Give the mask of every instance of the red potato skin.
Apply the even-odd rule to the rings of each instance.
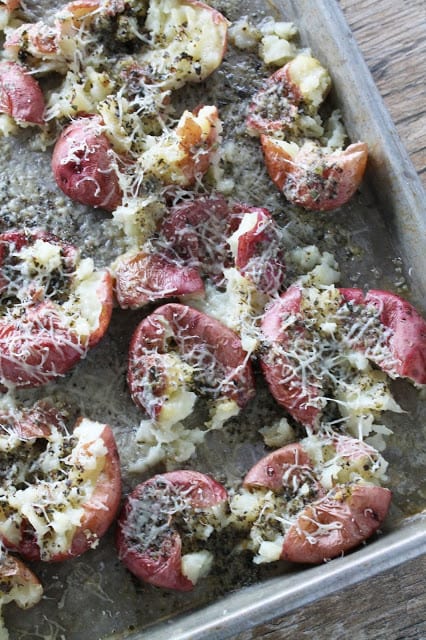
[[[18,123],[25,123],[43,126],[44,122],[45,104],[44,96],[37,80],[26,71],[24,67],[16,63],[4,61],[0,63],[0,112],[8,114]]]
[[[159,308],[139,324],[132,338],[129,351],[128,384],[133,401],[144,410],[148,411],[152,418],[157,417],[164,403],[162,396],[167,385],[167,364],[162,364],[162,355],[169,351],[168,342],[172,334],[178,352],[184,358],[194,349],[203,355],[204,362],[215,363],[214,372],[218,374],[218,381],[227,379],[227,387],[221,394],[236,402],[239,407],[244,407],[255,394],[252,369],[246,353],[242,348],[240,339],[235,333],[218,321],[192,308],[179,304],[169,303]],[[145,402],[146,385],[152,373],[155,368],[151,391],[159,400],[153,406],[147,406]]]
[[[268,239],[264,229],[267,224],[272,218],[271,214],[266,209],[262,208],[241,207],[241,213],[242,217],[246,213],[257,213],[257,218],[256,223],[250,231],[241,235],[238,240],[238,249],[235,261],[236,267],[241,270],[244,270],[248,263],[256,254],[257,243],[267,241]]]
[[[67,12],[74,17],[78,19],[78,18],[86,16],[87,14],[100,8],[102,4],[99,0],[76,0],[66,4],[63,9],[63,12]],[[124,2],[115,0],[111,3],[111,7],[106,10],[107,15],[114,15],[124,10]]]
[[[337,488],[305,508],[299,515],[296,522],[291,527],[285,537],[282,550],[281,559],[291,562],[313,564],[319,564],[326,560],[334,558],[355,547],[375,533],[384,521],[391,501],[391,491],[382,487],[362,485],[354,485],[347,491]],[[314,538],[315,542],[310,542],[306,536],[315,534],[317,527],[312,521],[313,519],[324,525],[339,523],[342,527],[330,529]]]
[[[254,282],[263,292],[272,294],[282,289],[285,273],[284,255],[277,241],[277,237],[273,228],[274,222],[272,216],[268,210],[264,208],[248,207],[244,205],[236,205],[233,210],[240,212],[242,217],[245,213],[252,213],[257,214],[257,221],[253,228],[239,236],[237,252],[235,259],[235,266],[243,275]],[[265,248],[270,250],[275,244],[276,250],[267,261],[261,257]]]
[[[361,183],[367,163],[368,151],[367,144],[360,142],[352,144],[343,151],[324,153],[320,149],[306,151],[302,148],[293,159],[272,136],[261,135],[261,143],[267,170],[272,180],[288,201],[311,211],[330,211],[341,207],[350,200]]]
[[[259,460],[249,471],[244,478],[243,485],[248,488],[266,488],[276,492],[282,491],[286,487],[291,487],[296,479],[313,478],[314,468],[311,458],[298,441],[284,446],[271,452]],[[335,449],[337,455],[352,461],[370,456],[377,452],[365,442],[352,437],[336,434],[331,439],[330,443]],[[319,483],[315,483],[317,490],[324,494],[324,489],[320,490]]]
[[[387,291],[379,290],[371,290],[366,293],[359,289],[344,288],[339,290],[345,302],[353,302],[359,305],[374,305],[380,312],[380,320],[383,326],[391,329],[392,333],[388,341],[388,347],[396,362],[391,367],[377,360],[376,364],[392,377],[405,377],[421,385],[426,384],[426,321],[411,304],[397,295]],[[359,344],[356,348],[363,350],[363,345]]]
[[[114,521],[120,506],[122,489],[120,460],[114,436],[110,427],[106,425],[101,435],[108,454],[103,471],[98,481],[94,492],[90,499],[84,506],[84,513],[80,527],[73,538],[72,545],[68,553],[54,556],[51,561],[58,561],[81,555],[95,544],[106,532]]]
[[[0,378],[13,384],[18,387],[34,387],[45,384],[69,372],[84,356],[89,348],[94,347],[104,335],[109,324],[112,311],[112,281],[110,275],[106,275],[106,288],[101,290],[105,298],[99,320],[98,328],[89,337],[84,344],[78,335],[63,324],[54,304],[49,301],[30,306],[21,320],[12,322],[6,319],[0,319]]]
[[[8,11],[12,11],[19,7],[20,5],[20,0],[5,0],[4,4],[5,4]]]
[[[146,554],[142,555],[129,549],[123,557],[120,552],[120,558],[128,569],[140,580],[161,588],[171,589],[184,592],[191,591],[194,587],[193,583],[185,576],[181,573],[182,543],[181,539],[178,534],[174,533],[162,544],[159,558],[157,559],[150,557]],[[121,546],[122,542],[117,542]]]
[[[62,325],[55,306],[48,301],[29,308],[23,318],[18,323],[0,318],[0,378],[18,387],[34,387],[45,384],[66,373],[79,362],[83,355],[78,336]]]
[[[157,476],[137,486],[127,498],[124,504],[118,520],[116,543],[120,559],[129,570],[141,580],[156,586],[181,591],[191,591],[195,585],[182,573],[181,565],[182,553],[182,539],[178,531],[174,530],[161,542],[160,551],[156,557],[148,550],[144,552],[140,552],[126,533],[127,522],[132,509],[132,503],[139,501],[146,487],[153,484],[159,478],[168,482],[188,496],[190,504],[195,508],[210,507],[225,501],[229,498],[226,489],[212,478],[198,472],[186,470],[179,470]],[[143,530],[139,535],[143,537]]]
[[[372,305],[380,311],[380,320],[384,330],[388,328],[392,330],[387,340],[390,357],[387,361],[366,351],[367,347],[362,342],[352,344],[352,349],[367,353],[368,358],[392,378],[404,377],[420,385],[426,384],[426,322],[411,304],[391,292],[379,290],[372,290],[366,293],[359,289],[339,289],[343,303],[353,303],[357,305]],[[274,343],[285,347],[290,339],[281,329],[282,320],[294,314],[300,326],[300,331],[303,336],[303,314],[301,310],[302,291],[296,284],[288,290],[265,311],[261,326],[266,343],[266,348],[260,356],[260,365],[272,394],[280,405],[287,409],[292,416],[303,425],[315,429],[321,410],[315,403],[321,393],[321,387],[308,383],[303,385],[302,379],[295,375],[288,381],[283,382],[285,368],[289,363],[284,354],[279,355],[279,359],[273,357]]]
[[[8,423],[19,440],[28,441],[38,438],[47,438],[51,432],[52,426],[59,428],[61,421],[61,415],[57,408],[44,401],[39,401],[29,409],[10,414],[11,413],[7,411],[0,413],[0,424]]]
[[[56,304],[52,299],[40,299],[38,291],[34,291],[34,300],[31,300],[31,284],[29,281],[28,292],[29,302],[22,314],[14,320],[8,315],[0,318],[0,378],[5,383],[12,384],[18,387],[37,387],[64,375],[81,360],[90,348],[94,347],[104,335],[111,319],[113,303],[113,281],[109,270],[104,270],[95,294],[100,304],[100,312],[97,326],[89,336],[80,336],[65,324],[60,315],[60,304]],[[72,273],[79,252],[70,244],[61,241],[51,234],[37,230],[31,233],[12,231],[0,235],[0,293],[4,293],[7,286],[7,280],[1,273],[10,250],[19,251],[40,239],[47,242],[60,245],[64,266]]]
[[[115,291],[118,304],[122,309],[138,309],[153,301],[184,295],[204,295],[204,284],[197,270],[167,259],[159,255],[140,252],[134,256],[121,261],[115,273]]]
[[[298,482],[307,476],[311,476],[313,469],[312,463],[310,458],[299,443],[293,443],[276,450],[264,457],[252,467],[245,477],[243,482],[243,486],[249,488],[267,488],[275,492],[283,491],[284,485],[290,485],[294,482]]]
[[[17,251],[29,245],[36,240],[40,240],[56,244],[60,244],[62,253],[67,263],[71,265],[76,259],[78,251],[72,244],[63,241],[52,234],[42,229],[36,229],[29,232],[14,229],[0,234],[0,268],[8,254],[8,244],[13,244]]]
[[[117,173],[113,166],[113,152],[112,147],[106,135],[101,131],[101,119],[97,116],[83,116],[74,121],[64,129],[54,148],[51,164],[55,179],[60,189],[73,200],[93,207],[113,211],[121,204],[122,194]]]
[[[181,203],[171,208],[169,213],[164,219],[160,228],[160,233],[167,241],[174,252],[189,266],[196,268],[201,275],[206,275],[215,280],[222,278],[224,268],[232,264],[229,248],[226,239],[238,226],[241,216],[233,213],[226,200],[220,196],[213,197],[199,197],[187,202]]]
[[[41,21],[34,23],[25,23],[13,30],[7,33],[4,44],[5,51],[17,60],[22,52],[31,56],[31,52],[37,52],[39,57],[56,55],[60,55],[60,30],[59,25],[51,26]]]
[[[212,197],[206,197],[202,196],[196,197],[188,202],[184,201],[171,208],[168,215],[163,219],[160,230],[163,235],[174,245],[181,243],[184,247],[188,246],[188,251],[193,248],[196,252],[201,251],[199,234],[196,233],[198,227],[210,221],[215,221],[223,222],[223,233],[227,232],[231,219],[231,210],[225,198],[220,195]]]
[[[327,492],[316,478],[313,462],[300,443],[292,443],[272,452],[261,459],[250,469],[243,481],[243,486],[249,489],[264,488],[277,493],[293,490],[306,481],[310,482],[314,491],[315,500],[301,509],[293,523],[284,536],[281,559],[292,562],[317,564],[335,557],[356,546],[371,536],[382,524],[387,514],[392,494],[388,489],[368,484],[337,485]],[[331,442],[339,456],[352,460],[368,456],[374,450],[363,442],[350,437],[336,435]],[[314,521],[324,525],[337,524],[337,526],[316,534],[318,526]]]
[[[197,179],[208,171],[211,161],[211,156],[218,141],[218,125],[220,121],[217,109],[216,108],[210,119],[212,127],[210,132],[206,139],[202,142],[202,128],[193,119],[183,117],[176,128],[176,134],[180,140],[180,145],[185,154],[179,165],[186,179],[188,186],[193,185]],[[197,115],[199,109],[195,109],[192,114]]]
[[[299,87],[295,84],[291,78],[291,65],[288,63],[276,71],[266,80],[265,85],[254,97],[250,105],[246,123],[248,131],[252,134],[274,134],[278,132],[285,131],[289,129],[297,116],[302,97]],[[283,98],[288,100],[287,104],[282,100]],[[276,103],[278,98],[278,106]]]
[[[41,591],[41,583],[32,571],[18,558],[9,554],[2,557],[0,563],[0,589],[3,587],[2,583],[4,582],[9,585],[12,584],[18,586],[27,587],[30,585],[40,587]]]
[[[96,296],[101,306],[101,310],[99,315],[97,328],[91,332],[88,338],[88,348],[91,348],[97,345],[104,336],[107,330],[111,320],[114,302],[113,297],[114,279],[110,271],[106,269],[101,271],[102,275],[102,278],[96,290]]]
[[[321,390],[315,385],[308,383],[304,385],[301,377],[293,373],[290,382],[283,381],[283,377],[288,377],[287,367],[292,367],[291,362],[282,355],[277,359],[273,357],[274,343],[286,345],[288,338],[281,328],[282,319],[294,315],[303,320],[301,310],[302,290],[297,286],[292,286],[276,301],[267,309],[262,319],[261,328],[266,341],[266,349],[260,354],[260,365],[271,392],[278,403],[282,406],[299,422],[305,426],[315,428],[322,410],[315,404]],[[300,331],[302,334],[304,328],[300,327]]]
[[[200,197],[189,202],[180,204],[172,208],[162,223],[160,233],[168,242],[172,250],[186,263],[197,268],[200,274],[216,281],[223,279],[223,270],[234,265],[243,275],[257,284],[260,289],[266,293],[274,293],[281,288],[285,272],[284,258],[278,245],[276,253],[266,261],[261,259],[265,244],[270,250],[270,245],[277,242],[273,219],[268,210],[239,203],[230,206],[222,196],[216,196],[211,198]],[[239,236],[237,254],[233,259],[227,239],[237,230],[245,213],[257,213],[257,224],[249,231]]]
[[[369,457],[377,453],[375,449],[362,440],[348,436],[340,435],[334,435],[332,439],[336,452],[341,458],[345,458],[351,460],[355,460]]]
[[[105,465],[94,492],[90,499],[84,506],[84,514],[80,524],[75,533],[70,547],[67,551],[55,554],[49,558],[49,562],[61,562],[81,555],[94,546],[99,539],[103,536],[114,520],[119,508],[121,497],[121,472],[118,451],[111,428],[105,424],[101,437],[108,452]],[[3,541],[7,548],[18,553],[27,560],[33,562],[42,560],[41,551],[35,539],[27,525],[23,522],[21,531],[22,537],[19,544],[13,545],[3,538]]]

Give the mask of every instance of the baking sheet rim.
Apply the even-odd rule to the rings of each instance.
[[[254,627],[258,626],[341,590],[359,583],[417,557],[426,554],[426,511],[402,522],[398,528],[389,533],[382,535],[359,550],[323,565],[310,568],[295,574],[279,576],[227,595],[218,601],[188,614],[183,614],[164,622],[135,633],[114,635],[110,638],[120,638],[131,640],[214,640],[225,640]]]

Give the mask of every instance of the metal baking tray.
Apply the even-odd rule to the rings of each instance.
[[[418,176],[408,157],[350,29],[337,2],[332,0],[275,0],[274,7],[288,20],[294,21],[300,31],[301,41],[309,46],[314,54],[331,73],[338,104],[342,111],[345,124],[352,140],[362,139],[368,143],[370,152],[366,181],[376,207],[377,218],[370,220],[373,236],[377,231],[374,226],[385,228],[408,273],[411,298],[422,312],[426,310],[426,195]],[[400,519],[386,530],[381,537],[349,555],[321,566],[286,575],[277,576],[227,595],[211,605],[173,619],[169,619],[145,631],[125,635],[126,640],[167,640],[224,640],[345,588],[426,553],[426,511]]]
[[[37,565],[33,568],[45,587],[45,598],[41,606],[23,613],[10,606],[3,613],[12,639],[23,637],[64,637],[68,640],[81,640],[90,636],[99,640],[194,640],[225,639],[356,583],[426,552],[426,505],[420,501],[426,490],[424,476],[426,449],[426,408],[412,387],[399,381],[393,391],[408,413],[389,417],[389,425],[395,432],[384,455],[390,464],[390,485],[395,494],[392,509],[382,534],[358,550],[318,567],[287,570],[275,567],[241,579],[238,566],[224,589],[200,585],[190,594],[170,594],[136,583],[112,554],[113,532],[109,533],[93,551],[60,566]],[[390,288],[398,275],[406,284],[406,296],[426,315],[426,228],[425,193],[402,145],[336,0],[249,0],[239,12],[260,16],[263,11],[298,25],[301,40],[330,72],[334,86],[332,98],[341,109],[346,127],[352,140],[368,142],[370,157],[366,179],[357,200],[336,214],[325,217],[333,228],[344,227],[363,247],[363,267],[358,286]],[[113,424],[119,447],[128,448],[128,434],[141,417],[129,403],[124,387],[125,373],[124,356],[130,333],[141,315],[117,314],[106,340],[65,380],[34,395],[64,394],[80,402],[80,408],[89,418]],[[56,186],[50,176],[49,157],[18,150],[21,193],[15,200],[17,222],[51,201],[58,202]],[[98,212],[86,212],[80,207],[61,204],[61,216],[49,219],[48,230],[83,241],[93,225],[108,225]],[[226,467],[232,466],[232,437],[227,438],[226,429],[223,435],[213,434],[210,457],[204,452],[186,465],[214,474],[220,467],[223,454],[228,452],[231,458]],[[55,2],[43,1],[35,6],[41,17]],[[15,148],[8,142],[2,162],[9,163]],[[126,489],[140,481],[137,475],[126,476]],[[111,411],[103,400],[114,396],[115,404]],[[344,270],[347,277],[353,265],[349,260]],[[238,16],[238,2],[229,0]],[[41,185],[39,191],[30,190],[33,183]],[[103,385],[98,384],[100,369],[103,373]],[[227,3],[223,0],[212,4],[224,7]],[[86,393],[91,383],[93,395]],[[202,97],[203,86],[197,90]]]

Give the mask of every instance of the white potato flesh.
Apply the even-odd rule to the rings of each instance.
[[[224,424],[231,418],[238,415],[240,411],[240,409],[237,404],[234,400],[225,399],[215,402],[210,411],[211,418],[208,423],[208,427],[212,430],[216,430],[221,429]]]
[[[190,304],[201,311],[221,321],[240,336],[243,350],[250,354],[255,351],[259,345],[259,341],[261,337],[260,332],[256,324],[256,319],[261,312],[266,302],[266,296],[257,290],[255,283],[244,277],[236,268],[232,267],[224,270],[226,281],[226,291],[221,291],[207,283],[205,297],[194,299]]]
[[[164,88],[176,89],[189,82],[200,82],[213,72],[221,64],[226,44],[228,22],[221,14],[202,3],[194,0],[151,0],[145,26],[150,35],[152,44],[151,49],[139,57],[139,63],[152,69],[153,79],[160,79]]]
[[[154,176],[167,184],[176,184],[182,186],[188,186],[194,181],[196,176],[200,176],[204,173],[214,155],[217,139],[221,132],[221,126],[216,107],[212,106],[204,106],[196,113],[185,110],[180,119],[175,129],[167,131],[162,136],[146,136],[146,148],[138,159],[138,165],[142,175]]]
[[[276,66],[283,66],[287,61],[295,56],[297,52],[296,46],[292,43],[274,34],[263,36],[260,49],[260,55],[266,65],[272,64]]]
[[[63,83],[58,91],[53,91],[49,96],[46,112],[47,114],[47,120],[65,118],[72,119],[76,113],[96,113],[99,105],[103,101],[112,93],[114,87],[112,81],[106,73],[97,71],[91,67],[87,67],[85,71],[85,77],[83,78],[78,74],[72,71],[68,71]]]
[[[209,574],[212,567],[214,558],[212,553],[206,550],[185,554],[181,560],[182,573],[186,577],[195,585],[199,580]]]
[[[102,437],[105,425],[83,418],[73,433],[76,443],[67,459],[68,475],[61,480],[50,481],[42,480],[17,491],[13,486],[3,492],[5,502],[13,509],[12,515],[3,514],[0,530],[7,540],[15,545],[19,544],[21,534],[20,527],[22,519],[30,523],[34,530],[35,539],[47,558],[66,551],[70,548],[75,532],[79,527],[85,512],[84,504],[89,501],[96,488],[99,479],[103,471],[108,452]],[[49,444],[38,460],[38,467],[43,476],[49,477],[53,471],[60,469],[63,462],[64,448],[67,437],[59,431],[53,429],[49,437]],[[48,515],[44,508],[53,506]]]
[[[50,243],[38,238],[33,244],[23,247],[20,251],[20,256],[22,260],[20,264],[20,272],[25,277],[29,277],[29,276],[33,270],[50,272],[61,267],[61,249],[60,245]]]
[[[271,425],[263,427],[259,431],[263,438],[266,445],[272,448],[278,448],[294,441],[295,439],[295,431],[286,418],[282,418]]]
[[[241,50],[252,50],[256,48],[261,37],[261,33],[249,20],[246,15],[231,24],[229,30],[229,38],[234,46]]]
[[[196,394],[185,389],[176,389],[169,397],[161,409],[157,419],[158,423],[164,428],[171,427],[175,424],[183,420],[192,414],[197,397]]]
[[[326,69],[320,63],[317,59],[305,54],[300,54],[293,59],[289,64],[289,69],[290,77],[293,82],[299,89],[304,99],[315,107],[317,107],[322,103],[330,88],[331,84],[331,79]]]
[[[43,595],[43,587],[33,572],[19,559],[0,550],[0,640],[9,640],[9,630],[5,627],[2,615],[2,610],[3,606],[13,602],[21,609],[27,609],[33,606],[39,602]]]
[[[0,582],[1,586],[0,607],[11,602],[15,602],[20,608],[25,609],[34,605],[39,602],[43,594],[43,587],[35,576],[25,565],[22,561],[2,551],[0,558]]]
[[[237,255],[238,251],[238,245],[240,237],[247,233],[256,227],[257,222],[259,217],[258,212],[248,212],[243,215],[240,225],[237,230],[229,237],[228,242],[234,259]]]
[[[259,564],[273,562],[279,560],[282,552],[282,548],[284,539],[284,536],[277,536],[276,540],[271,541],[263,540],[260,544],[256,555],[253,560],[254,564]]]
[[[77,284],[72,294],[62,307],[64,314],[64,319],[68,321],[69,326],[83,338],[90,337],[99,327],[102,314],[104,300],[102,295],[100,295],[100,291],[104,286],[105,272],[101,271],[95,271],[93,261],[89,258],[81,261],[80,265],[76,272],[76,280]]]

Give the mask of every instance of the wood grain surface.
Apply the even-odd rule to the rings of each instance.
[[[397,128],[400,137],[409,153],[415,167],[426,188],[426,0],[339,0],[347,21],[352,30],[374,78],[378,88]]]
[[[426,596],[424,584],[424,578],[426,571],[426,558],[420,558],[401,565],[398,570],[374,577],[367,584],[361,583],[331,596],[319,600],[315,603],[255,629],[238,635],[234,640],[408,640],[426,640]]]
[[[338,0],[375,80],[400,136],[425,187],[426,179],[426,0]],[[399,565],[396,569],[380,574],[368,582],[359,584],[309,605],[247,632],[235,636],[235,640],[392,640],[426,640],[426,557]]]

